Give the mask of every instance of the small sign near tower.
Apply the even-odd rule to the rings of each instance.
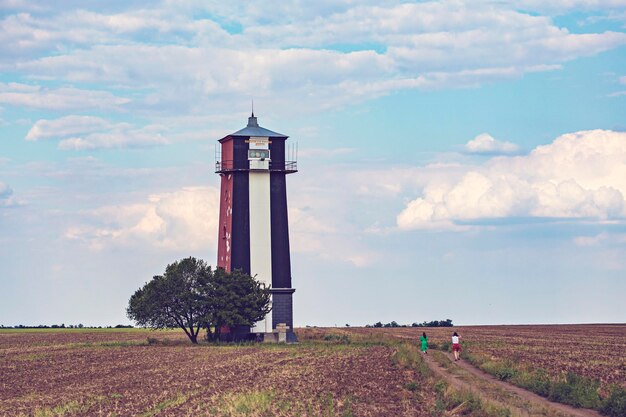
[[[287,137],[259,126],[253,112],[246,127],[219,140],[220,148],[216,155],[216,172],[221,176],[218,252],[217,266],[229,271],[239,269],[251,275],[271,288],[272,298],[272,311],[252,328],[233,329],[239,333],[254,333],[265,339],[276,339],[279,330],[286,333],[287,342],[297,341],[293,331],[292,296],[295,291],[291,284],[291,274],[287,208],[286,175],[297,172],[297,145],[286,146]]]

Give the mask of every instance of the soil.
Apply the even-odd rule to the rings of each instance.
[[[509,325],[487,326],[464,326],[429,328],[350,328],[347,334],[378,335],[382,337],[418,341],[422,332],[426,332],[429,338],[429,344],[449,343],[452,332],[458,332],[465,347],[473,353],[484,355],[497,360],[510,360],[523,367],[546,370],[550,376],[556,379],[561,378],[568,372],[599,381],[603,392],[607,392],[613,383],[626,388],[626,356],[620,353],[626,351],[626,324],[585,324],[583,325]]]
[[[436,375],[458,389],[471,390],[485,400],[499,406],[507,407],[516,415],[540,415],[551,416],[598,417],[602,415],[592,410],[579,409],[566,405],[549,401],[545,398],[523,389],[499,380],[466,362],[462,360],[454,361],[454,357],[449,353],[444,354],[449,361],[448,369],[434,361],[432,355],[423,355],[427,363]],[[490,389],[478,389],[478,384],[466,381],[454,374],[454,367],[458,367],[480,381],[487,382],[488,386],[495,387],[506,392],[516,399],[505,402],[492,398]],[[524,405],[517,406],[513,402]]]
[[[320,342],[304,343],[297,345],[193,346],[178,332],[133,331],[129,332],[101,332],[85,330],[78,332],[32,332],[0,333],[0,416],[64,415],[69,416],[158,416],[248,415],[241,412],[230,412],[227,408],[239,401],[243,407],[257,407],[254,415],[263,416],[317,415],[400,416],[420,416],[428,413],[430,404],[420,398],[431,399],[434,395],[425,384],[420,384],[419,375],[397,368],[390,359],[394,348],[380,345],[335,344]],[[406,385],[413,380],[418,383],[418,391],[408,390]],[[157,338],[159,343],[149,345],[146,338]]]

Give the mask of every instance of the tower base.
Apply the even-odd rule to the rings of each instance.
[[[285,334],[284,339],[276,332],[268,333],[256,333],[254,339],[259,342],[268,343],[297,343],[298,341],[296,334],[292,331],[290,331]]]
[[[288,332],[293,333],[293,302],[292,300],[295,289],[291,288],[272,288],[271,290],[272,296],[272,322],[275,328],[278,323],[283,323],[287,326]]]
[[[224,342],[240,342],[255,341],[256,335],[250,332],[250,326],[236,326],[231,328],[225,327],[220,334],[219,341]]]

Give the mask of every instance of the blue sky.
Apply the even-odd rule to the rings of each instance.
[[[450,318],[457,324],[626,322],[626,309],[620,297],[626,290],[626,1],[568,0],[548,2],[499,0],[424,2],[376,1],[261,2],[129,1],[67,1],[59,2],[0,0],[0,324],[101,324],[126,323],[124,309],[132,292],[175,260],[191,255],[215,264],[219,178],[213,171],[215,141],[245,125],[253,97],[261,126],[289,135],[299,148],[299,173],[288,176],[295,320],[296,325],[354,325],[393,320],[404,323]]]

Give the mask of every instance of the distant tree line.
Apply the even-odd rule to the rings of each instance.
[[[369,324],[364,327],[371,328],[380,328],[415,327],[452,327],[453,323],[451,319],[442,320],[426,321],[419,323],[415,322],[410,325],[403,324],[399,324],[395,321],[388,323],[384,324],[380,321],[371,325]]]
[[[76,325],[70,324],[66,326],[65,324],[39,325],[36,326],[24,325],[21,324],[13,326],[8,326],[0,325],[0,329],[84,329],[100,329],[105,328],[109,329],[114,328],[135,328],[131,325],[125,325],[119,324],[115,326],[86,326],[81,323]]]

